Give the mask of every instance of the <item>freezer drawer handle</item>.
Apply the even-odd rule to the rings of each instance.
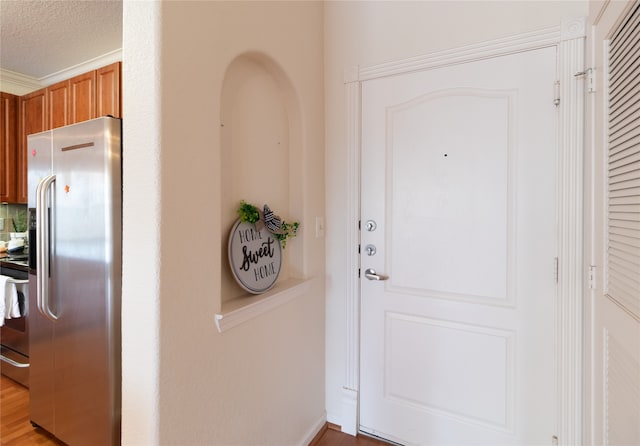
[[[3,355],[0,355],[0,361],[6,362],[7,363],[15,367],[21,368],[25,368],[30,367],[28,363],[26,364],[15,361]]]
[[[39,312],[52,321],[56,321],[58,319],[49,308],[49,271],[50,267],[49,262],[49,249],[50,245],[49,240],[49,216],[47,199],[49,189],[56,179],[56,175],[51,175],[42,179],[38,184],[36,191],[36,217],[37,221],[36,232],[36,247],[38,255],[37,262],[37,271],[38,271],[36,284],[37,290],[37,305]]]

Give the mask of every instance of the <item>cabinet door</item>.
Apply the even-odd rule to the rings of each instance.
[[[69,105],[70,115],[70,124],[86,121],[96,117],[96,103],[95,99],[96,87],[96,72],[92,71],[87,73],[80,75],[70,79],[70,101]]]
[[[47,94],[48,120],[48,126],[50,130],[70,124],[70,115],[69,111],[70,95],[70,81],[66,80],[50,86],[46,88]]]
[[[122,117],[121,108],[121,90],[120,86],[121,72],[121,62],[117,62],[101,68],[96,71],[96,92],[97,110],[96,117],[101,117],[107,115],[111,115],[120,118]]]
[[[2,92],[0,95],[0,192],[0,202],[16,202],[16,167],[17,145],[17,96]]]
[[[44,131],[48,129],[47,110],[47,89],[42,89],[20,97],[19,102],[19,144],[17,162],[17,202],[22,203],[27,203],[28,198],[27,177],[27,164],[28,160],[27,155],[28,150],[27,143],[27,135]]]

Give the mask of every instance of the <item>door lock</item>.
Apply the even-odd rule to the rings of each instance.
[[[372,256],[376,254],[377,251],[375,246],[370,244],[365,247],[365,250],[368,256]]]

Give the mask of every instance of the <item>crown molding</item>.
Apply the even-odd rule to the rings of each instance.
[[[23,95],[35,90],[42,88],[44,86],[38,79],[3,69],[0,69],[0,91],[18,95]]]
[[[73,66],[51,74],[38,79],[44,86],[47,86],[73,77],[102,67],[122,60],[122,49],[118,49]]]
[[[40,78],[35,78],[18,73],[3,69],[0,69],[0,90],[6,92],[18,95],[23,95],[39,89],[73,77],[102,67],[122,60],[122,49],[118,49],[81,63]]]

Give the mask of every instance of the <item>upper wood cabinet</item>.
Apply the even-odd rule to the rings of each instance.
[[[70,94],[69,100],[70,116],[70,124],[81,122],[96,118],[96,71],[93,71],[77,76],[69,80]]]
[[[67,125],[85,121],[96,118],[96,71],[92,71],[74,77],[47,87],[48,128],[53,129]]]
[[[28,199],[27,178],[28,146],[27,141],[28,135],[108,115],[121,118],[121,62],[117,62],[97,70],[91,71],[57,83],[18,98],[17,133],[13,154],[11,159],[14,165],[14,179],[9,181],[9,174],[3,175],[0,181],[0,201],[26,203]],[[2,157],[1,168],[10,161],[5,152],[5,140],[1,139],[3,146],[0,152]],[[12,198],[3,198],[11,193],[5,186],[13,181],[15,190],[12,194]],[[8,171],[11,169],[0,169],[0,172]]]
[[[0,202],[12,202],[16,201],[16,168],[17,146],[17,119],[18,97],[11,94],[2,92],[0,95],[0,193]]]
[[[27,135],[41,132],[48,129],[49,125],[47,118],[47,89],[41,89],[20,97],[19,102],[19,118],[17,171],[17,197],[16,202],[21,203],[27,203],[28,199],[27,176],[27,165],[28,161],[27,152]]]
[[[122,118],[121,101],[121,89],[120,85],[121,73],[121,61],[96,70],[96,94],[97,108],[96,117],[100,117],[110,115],[118,118]]]
[[[61,127],[70,124],[69,112],[70,92],[70,81],[66,80],[52,85],[46,88],[46,96],[47,114],[48,120],[46,129],[51,129]]]

